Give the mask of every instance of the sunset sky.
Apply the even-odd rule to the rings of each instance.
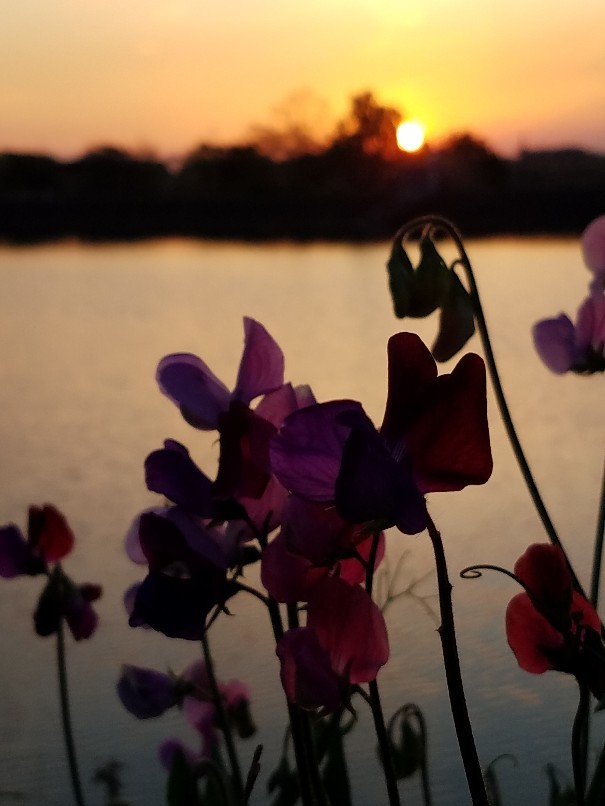
[[[351,95],[370,89],[380,101],[426,123],[428,140],[435,142],[453,132],[470,131],[501,153],[514,154],[518,149],[576,145],[605,153],[605,1],[599,0],[378,0],[182,0],[21,0],[4,6],[0,31],[0,150],[48,151],[59,156],[74,156],[93,146],[111,144],[132,149],[151,149],[161,156],[180,155],[202,142],[242,142],[253,125],[274,123],[277,107],[297,108],[292,98],[306,98],[299,115],[326,132],[346,111]]]

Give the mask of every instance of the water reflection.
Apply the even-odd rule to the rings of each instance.
[[[394,331],[411,326],[430,342],[437,326],[433,320],[400,324],[393,317],[386,288],[386,245],[247,246],[172,241],[124,246],[59,245],[0,250],[2,364],[0,368],[2,521],[22,522],[28,503],[54,501],[67,515],[78,537],[71,567],[77,579],[103,579],[106,594],[98,604],[102,627],[91,643],[70,647],[74,718],[86,780],[112,756],[125,763],[126,794],[136,804],[156,804],[164,776],[155,760],[156,743],[170,733],[185,735],[177,715],[143,725],[124,712],[113,692],[121,662],[179,669],[188,664],[198,648],[127,627],[120,596],[141,573],[125,559],[121,540],[132,516],[156,500],[144,487],[142,459],[168,436],[186,442],[199,464],[212,474],[218,451],[212,437],[192,431],[155,387],[154,376],[157,359],[172,350],[200,353],[220,378],[232,387],[242,342],[242,316],[247,313],[264,323],[285,351],[288,379],[311,383],[318,398],[349,397],[360,400],[376,422],[382,416],[386,391],[386,340]],[[547,505],[583,581],[587,579],[602,463],[602,378],[554,377],[543,368],[532,349],[529,329],[535,320],[564,308],[572,313],[588,281],[576,242],[493,240],[469,245],[511,409]],[[574,682],[553,674],[533,678],[520,670],[506,645],[503,612],[514,591],[511,581],[488,575],[477,581],[455,580],[454,601],[470,707],[483,762],[513,751],[521,763],[499,767],[505,803],[546,801],[547,781],[543,771],[548,761],[570,770],[566,733],[575,709]],[[0,702],[2,788],[23,792],[27,803],[63,804],[68,783],[60,738],[47,729],[58,721],[53,645],[35,638],[29,624],[37,592],[29,579],[0,584],[0,620],[7,654],[0,668],[0,683],[7,694]],[[529,543],[543,538],[506,441],[490,396],[495,474],[485,487],[430,498],[431,514],[443,533],[452,577],[466,564],[488,562],[511,566]],[[435,624],[419,602],[405,596],[387,611],[393,659],[379,676],[387,715],[410,699],[422,707],[427,716],[435,803],[450,806],[466,801],[466,784],[456,755]],[[245,678],[251,685],[265,763],[253,803],[264,804],[266,775],[279,756],[284,710],[267,617],[255,601],[238,597],[232,607],[235,617],[212,636],[220,676]],[[380,781],[374,749],[363,726],[347,739],[356,803],[374,803]],[[406,549],[405,579],[420,577],[433,567],[429,540],[392,533],[387,540],[392,566]],[[420,803],[418,787],[412,782],[403,784],[407,804]],[[595,742],[603,735],[603,725],[595,719]],[[243,744],[244,767],[254,748]],[[432,593],[431,578],[422,583],[422,592]],[[475,336],[470,349],[481,350]]]

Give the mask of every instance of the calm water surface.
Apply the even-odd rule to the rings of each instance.
[[[89,782],[95,769],[113,757],[124,764],[125,794],[135,806],[161,805],[164,774],[156,762],[156,743],[171,734],[195,741],[176,714],[142,724],[126,713],[113,693],[121,662],[180,670],[195,658],[198,647],[128,626],[120,597],[142,572],[125,558],[122,538],[134,514],[157,501],[144,487],[143,459],[168,436],[184,441],[207,472],[214,473],[217,451],[213,438],[190,429],[156,387],[153,374],[159,357],[176,350],[199,353],[228,386],[234,383],[242,342],[242,315],[260,319],[285,350],[288,380],[311,383],[318,399],[355,397],[379,423],[386,392],[386,340],[395,330],[414,329],[431,342],[437,321],[399,323],[392,315],[384,268],[388,246],[290,245],[249,246],[167,241],[132,245],[86,246],[75,244],[0,249],[1,412],[0,522],[24,523],[27,505],[53,501],[68,515],[79,541],[67,567],[76,579],[103,582],[105,593],[98,607],[102,624],[92,641],[69,646],[74,722],[89,804],[102,804],[102,793]],[[529,331],[534,320],[565,310],[574,315],[589,280],[576,242],[563,240],[489,240],[469,244],[512,412],[547,505],[582,579],[587,581],[603,455],[603,378],[554,377],[537,361]],[[511,581],[493,574],[476,581],[453,580],[462,665],[482,763],[508,752],[518,759],[499,763],[505,804],[546,804],[547,788],[544,766],[551,761],[570,777],[568,737],[575,706],[574,681],[553,673],[538,677],[521,672],[506,645],[502,618],[508,600],[516,591]],[[41,581],[19,579],[0,583],[0,689],[0,800],[55,806],[69,803],[68,776],[59,732],[53,641],[35,638],[29,622]],[[423,600],[403,595],[387,611],[392,658],[379,677],[387,716],[409,700],[421,706],[428,722],[434,803],[443,806],[469,803],[445,691],[436,621],[426,609],[436,606],[434,578],[430,575],[414,590]],[[431,512],[443,534],[453,578],[464,565],[483,562],[511,566],[529,543],[544,539],[489,397],[495,470],[487,486],[430,498]],[[268,621],[255,600],[238,597],[232,605],[235,614],[211,634],[219,677],[245,679],[251,686],[259,736],[240,746],[246,768],[257,740],[265,744],[264,767],[252,803],[266,803],[266,776],[279,759],[284,709]],[[356,804],[368,806],[386,801],[366,715],[347,742]],[[389,567],[405,552],[398,591],[430,572],[432,561],[428,538],[388,535]],[[404,804],[421,803],[416,780],[401,784]],[[595,742],[604,735],[602,715],[595,720]],[[477,337],[469,346],[481,352]]]

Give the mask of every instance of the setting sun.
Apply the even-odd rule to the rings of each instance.
[[[396,133],[398,147],[403,151],[411,153],[419,150],[425,142],[425,128],[423,124],[415,120],[408,120],[398,125]]]

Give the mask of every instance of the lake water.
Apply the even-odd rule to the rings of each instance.
[[[126,714],[114,693],[122,662],[180,670],[197,656],[198,646],[128,627],[121,597],[125,589],[143,574],[124,557],[123,536],[134,514],[158,500],[144,488],[143,458],[169,436],[183,441],[210,474],[218,454],[212,437],[190,429],[154,385],[156,361],[171,351],[190,351],[200,355],[232,387],[242,346],[242,315],[262,321],[285,351],[288,380],[311,384],[318,399],[358,398],[377,423],[382,416],[386,387],[386,340],[396,330],[414,329],[431,342],[437,321],[398,321],[393,317],[386,282],[387,245],[241,245],[170,240],[127,245],[64,244],[0,249],[0,411],[0,523],[24,523],[29,503],[54,502],[68,517],[77,535],[77,547],[65,566],[77,580],[103,583],[99,630],[91,641],[68,645],[75,731],[89,805],[103,803],[102,792],[90,782],[95,769],[114,757],[124,764],[124,795],[136,806],[161,805],[164,773],[156,761],[156,744],[168,734],[193,739],[177,713],[143,723]],[[485,765],[502,753],[515,754],[518,764],[504,760],[498,764],[504,804],[546,804],[548,787],[544,767],[551,762],[570,778],[569,733],[577,701],[574,680],[554,672],[535,677],[520,670],[506,643],[503,621],[507,601],[518,591],[510,580],[492,573],[477,581],[457,580],[457,570],[471,563],[496,563],[510,568],[529,543],[545,539],[515,464],[490,393],[489,401],[495,470],[487,486],[430,497],[431,512],[444,538],[451,573],[462,664],[480,758]],[[589,281],[576,240],[498,240],[470,242],[469,246],[511,410],[543,496],[582,581],[588,582],[603,457],[603,378],[555,377],[542,366],[531,346],[530,328],[535,320],[566,310],[573,316]],[[55,806],[71,802],[59,718],[53,639],[35,637],[30,619],[40,587],[40,579],[0,580],[0,688],[0,800]],[[379,677],[386,715],[412,700],[424,711],[428,723],[430,766],[435,805],[458,806],[469,802],[450,717],[435,621],[418,599],[400,598],[387,611],[392,658]],[[266,777],[279,758],[285,710],[268,620],[256,601],[240,596],[211,637],[219,678],[241,678],[250,683],[259,735],[239,746],[246,769],[257,741],[264,743],[263,769],[252,802],[267,804]],[[366,714],[347,742],[355,804],[372,806],[387,801]],[[405,552],[400,588],[430,572],[433,558],[427,536],[407,537],[395,532],[387,535],[390,566]],[[403,804],[420,804],[418,782],[414,778],[401,784]],[[434,577],[429,576],[417,590],[436,608]],[[595,744],[605,735],[603,713],[594,720]],[[469,348],[481,352],[477,336]]]

